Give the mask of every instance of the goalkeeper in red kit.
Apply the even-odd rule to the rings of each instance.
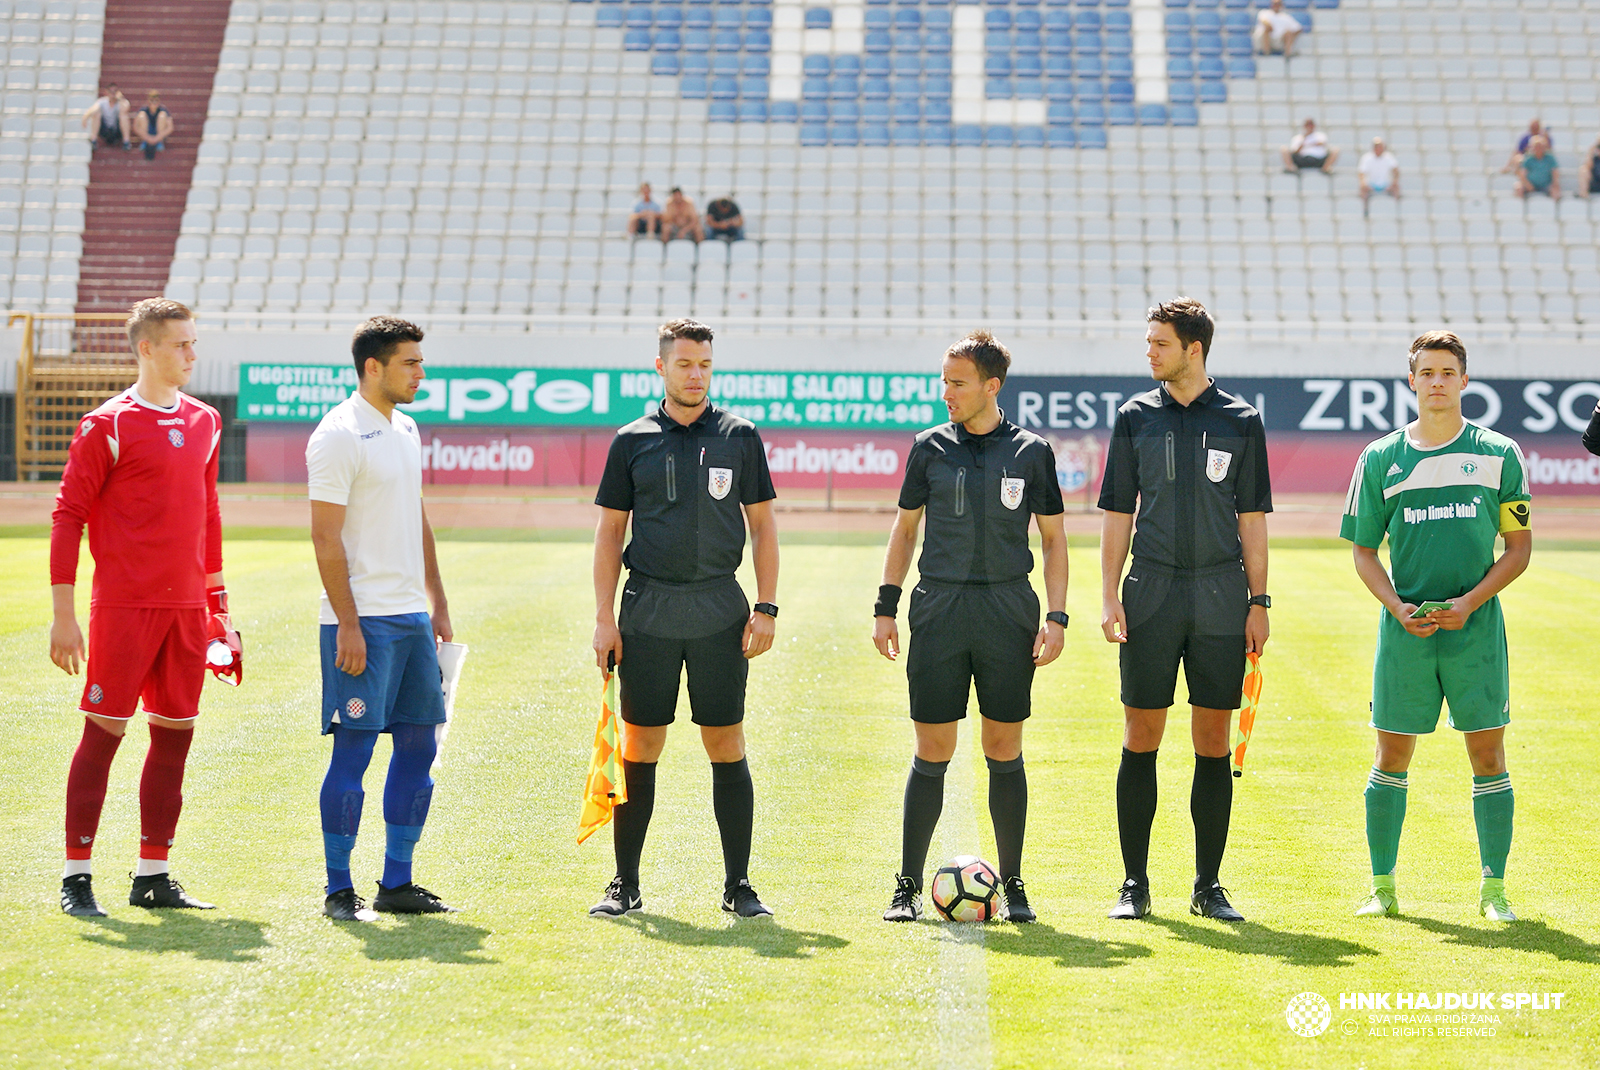
[[[53,515],[50,562],[54,616],[50,637],[50,659],[72,676],[86,660],[86,682],[79,708],[87,716],[67,779],[66,854],[60,905],[68,915],[104,916],[91,887],[91,856],[113,758],[141,697],[150,728],[150,744],[140,783],[141,839],[129,902],[134,906],[211,908],[186,892],[168,873],[168,857],[182,803],[182,780],[206,668],[237,684],[242,677],[242,645],[229,620],[222,574],[221,525],[216,487],[222,426],[219,412],[179,391],[190,379],[196,355],[193,315],[184,305],[157,297],[134,304],[126,328],[140,368],[136,384],[82,418],[73,440]],[[87,524],[94,565],[87,650],[76,618],[74,596],[81,534]]]

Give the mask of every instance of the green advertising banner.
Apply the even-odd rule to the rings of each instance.
[[[431,366],[414,403],[400,407],[421,424],[456,426],[617,427],[655,409],[662,395],[660,377],[654,373],[597,369]],[[712,398],[720,406],[762,426],[812,429],[921,430],[944,418],[939,376],[880,373],[717,371],[712,380]],[[353,366],[289,364],[243,364],[240,371],[238,418],[267,422],[313,422],[352,393],[358,384]]]

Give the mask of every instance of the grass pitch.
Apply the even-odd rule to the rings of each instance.
[[[1544,551],[1504,598],[1513,652],[1514,721],[1507,742],[1519,813],[1507,885],[1521,922],[1495,927],[1476,916],[1477,861],[1465,748],[1448,729],[1423,741],[1416,759],[1400,870],[1401,920],[1352,918],[1367,877],[1361,794],[1372,751],[1366,711],[1377,608],[1355,577],[1345,548],[1275,548],[1265,693],[1222,876],[1249,922],[1229,927],[1187,914],[1193,843],[1186,804],[1192,761],[1185,717],[1173,716],[1160,762],[1161,800],[1152,852],[1155,912],[1146,922],[1116,924],[1103,917],[1121,877],[1112,794],[1120,736],[1114,649],[1100,640],[1097,551],[1073,549],[1068,650],[1038,677],[1026,744],[1032,801],[1026,870],[1040,925],[892,926],[879,921],[898,860],[900,797],[911,748],[902,669],[878,659],[867,637],[880,545],[789,545],[784,552],[778,646],[752,666],[748,732],[758,802],[753,881],[779,913],[775,924],[731,924],[717,907],[721,876],[707,765],[683,706],[665,757],[643,876],[647,913],[613,924],[584,915],[612,873],[608,830],[580,849],[572,836],[599,692],[590,657],[589,546],[563,542],[443,541],[440,554],[458,637],[472,648],[416,873],[463,914],[343,925],[320,918],[322,863],[316,800],[328,748],[317,732],[316,576],[308,540],[230,540],[226,575],[249,652],[243,689],[209,684],[189,772],[173,872],[219,911],[142,913],[124,901],[137,841],[136,784],[147,732],[132,728],[115,765],[96,865],[107,920],[67,919],[56,908],[65,771],[80,728],[76,683],[47,662],[46,541],[27,536],[0,541],[0,815],[7,849],[0,857],[0,1067],[902,1067],[1411,1067],[1588,1065],[1600,1030],[1595,767],[1591,720],[1600,552]],[[1560,1010],[1495,1010],[1496,1023],[1387,1023],[1339,1006],[1340,993],[1563,993]],[[992,850],[982,758],[966,729],[933,854]],[[380,743],[354,866],[359,891],[370,895],[382,852]],[[1309,1040],[1286,1027],[1285,1004],[1304,991],[1330,1000],[1333,1027]]]

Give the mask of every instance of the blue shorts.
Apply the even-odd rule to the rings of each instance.
[[[360,676],[352,676],[335,666],[337,625],[321,625],[321,657],[323,688],[322,732],[329,735],[335,722],[354,729],[384,731],[396,723],[435,725],[447,721],[436,645],[429,614],[417,613],[359,618],[368,654],[365,669]]]

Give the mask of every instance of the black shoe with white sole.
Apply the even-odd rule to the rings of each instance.
[[[1114,919],[1133,920],[1142,918],[1148,915],[1151,909],[1151,900],[1148,884],[1129,877],[1122,886],[1116,902],[1108,913],[1108,917]]]
[[[90,874],[84,873],[63,878],[60,898],[61,908],[68,915],[82,917],[106,917],[106,913],[98,903],[93,891]]]
[[[214,909],[214,904],[201,901],[188,894],[178,882],[172,879],[168,872],[150,875],[133,877],[129,901],[131,905],[149,909],[172,908],[199,909],[207,910]]]
[[[1214,882],[1208,887],[1195,889],[1191,901],[1191,913],[1197,915],[1230,922],[1243,921],[1244,917],[1230,904],[1226,896],[1226,890],[1218,883]]]
[[[1030,923],[1036,921],[1036,915],[1029,903],[1024,888],[1024,883],[1020,876],[1006,877],[1002,884],[1005,903],[1004,920],[1016,923]]]
[[[726,912],[748,919],[769,919],[773,917],[774,911],[763,903],[747,879],[741,879],[736,885],[725,891],[721,908]]]
[[[913,878],[901,875],[896,877],[896,886],[889,908],[883,913],[883,920],[893,922],[915,922],[922,916],[922,897]]]
[[[642,898],[637,887],[624,884],[621,877],[617,877],[607,887],[602,900],[589,909],[589,915],[597,917],[621,917],[642,910]]]
[[[378,883],[378,893],[372,902],[372,910],[381,913],[408,914],[424,914],[458,912],[458,908],[447,905],[435,894],[415,883],[409,882],[390,889]]]
[[[369,908],[365,900],[358,896],[352,888],[346,888],[326,896],[323,913],[332,920],[367,922],[376,921],[377,914]]]

